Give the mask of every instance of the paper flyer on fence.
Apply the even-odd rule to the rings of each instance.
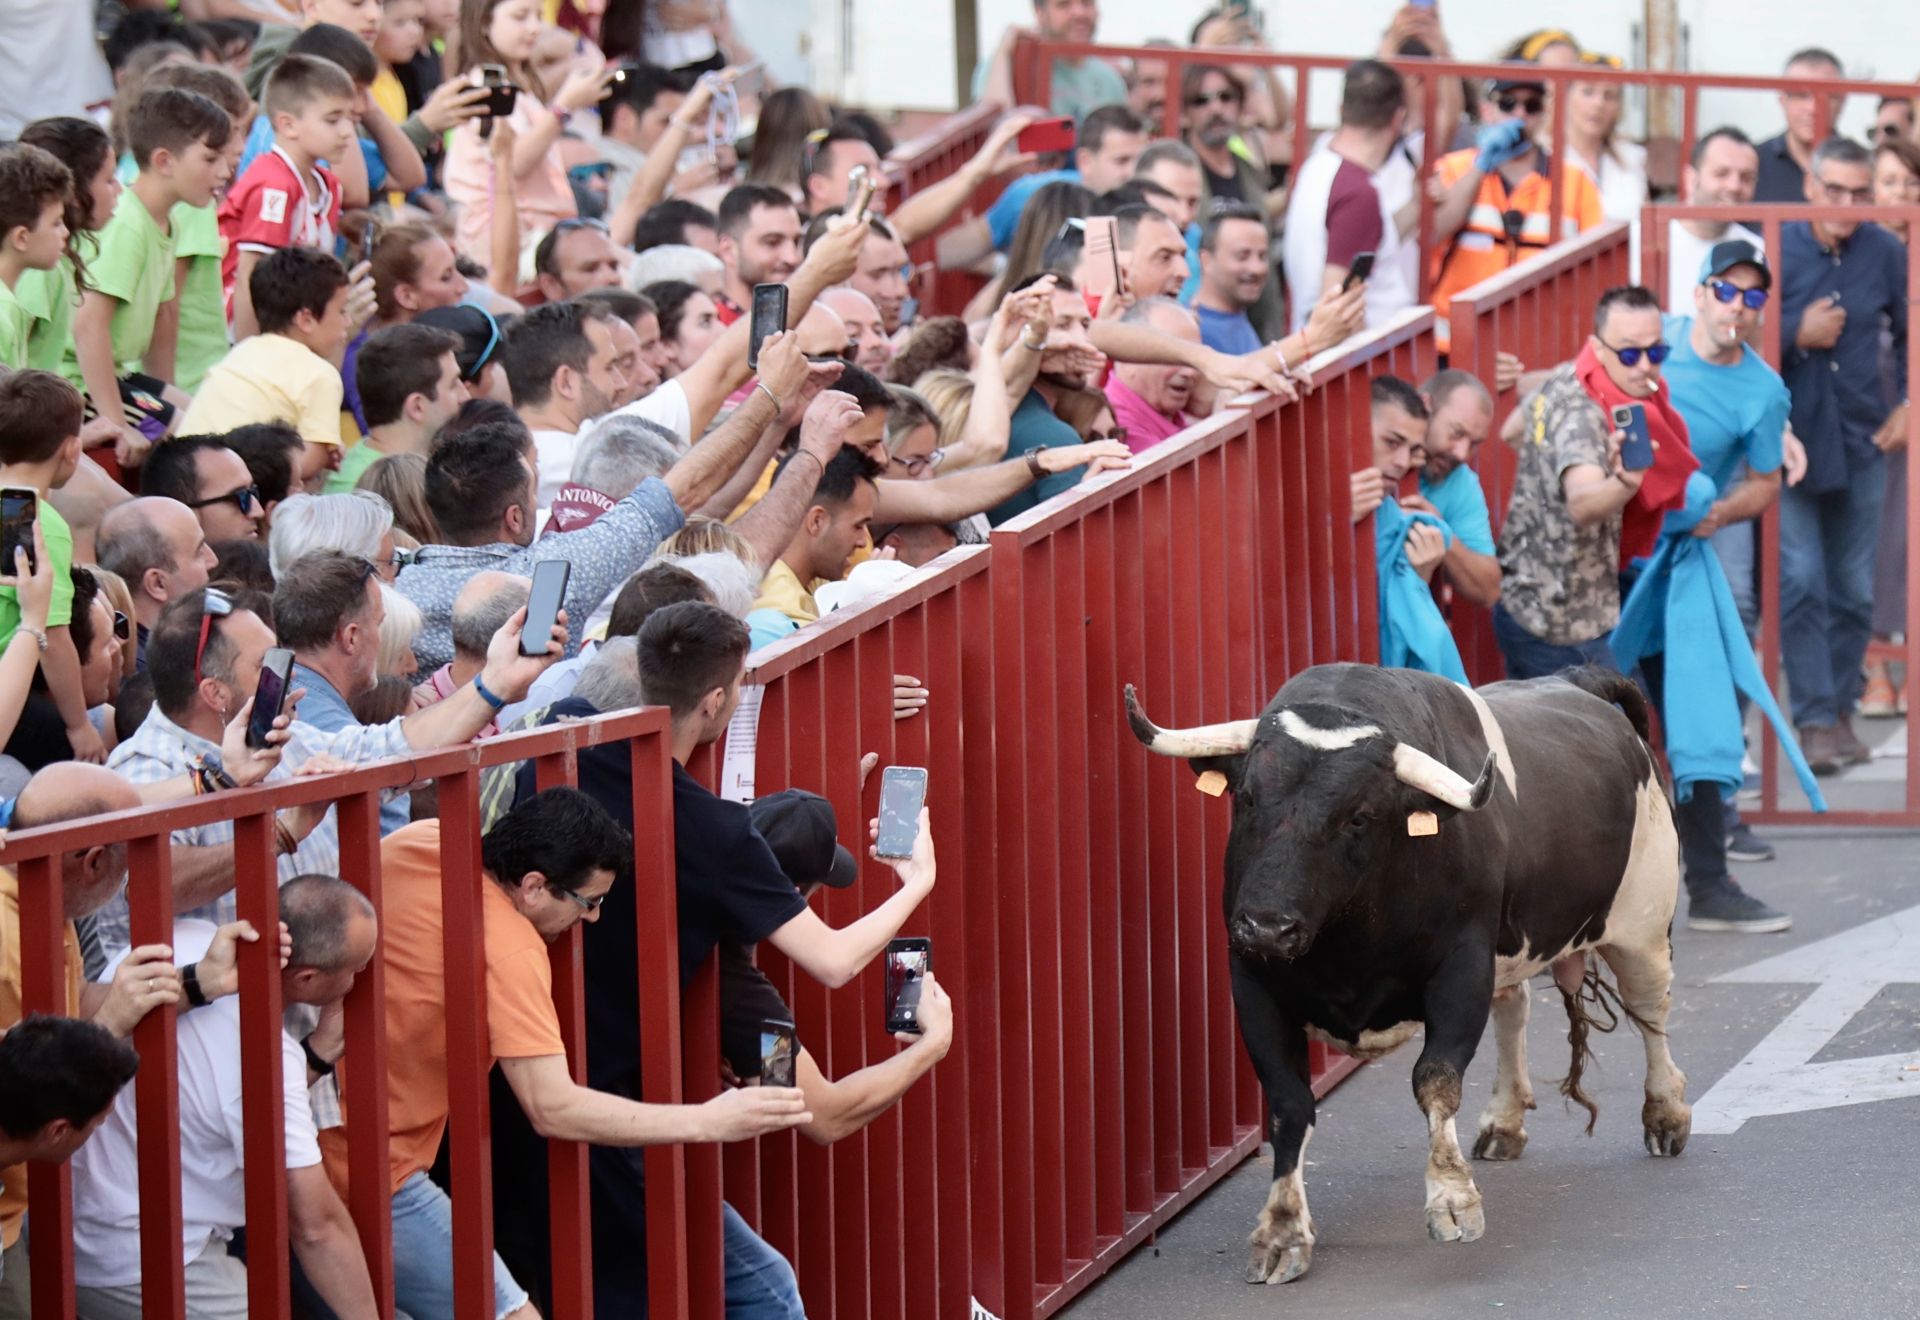
[[[722,799],[743,804],[753,802],[755,795],[755,758],[759,718],[765,689],[763,685],[742,684],[738,706],[725,736],[719,795]]]

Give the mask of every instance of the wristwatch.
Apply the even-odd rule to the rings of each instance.
[[[337,1061],[324,1060],[313,1048],[308,1038],[303,1038],[300,1043],[307,1063],[310,1069],[321,1077],[331,1076],[335,1070]]]
[[[1035,448],[1027,451],[1025,457],[1027,468],[1035,481],[1042,479],[1047,473],[1041,462],[1041,449]]]

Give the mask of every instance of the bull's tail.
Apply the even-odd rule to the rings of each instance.
[[[1579,688],[1615,706],[1622,711],[1647,750],[1656,775],[1671,800],[1672,786],[1659,756],[1655,755],[1650,713],[1646,696],[1637,683],[1613,670],[1592,666],[1580,666],[1561,671],[1557,676]]]
[[[1559,1091],[1566,1099],[1587,1111],[1586,1135],[1592,1136],[1597,1120],[1598,1108],[1582,1087],[1585,1067],[1595,1059],[1589,1042],[1590,1032],[1611,1033],[1617,1029],[1623,1016],[1642,1031],[1663,1034],[1661,1028],[1641,1016],[1623,1001],[1617,989],[1603,977],[1599,966],[1590,955],[1578,993],[1559,986],[1569,1021],[1567,1038],[1571,1052],[1569,1073],[1559,1084]]]

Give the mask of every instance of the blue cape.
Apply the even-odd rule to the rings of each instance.
[[[1375,512],[1377,578],[1379,595],[1380,663],[1384,666],[1416,669],[1438,674],[1463,684],[1469,683],[1457,647],[1429,587],[1405,557],[1406,533],[1415,522],[1424,522],[1439,529],[1451,548],[1453,539],[1444,522],[1425,513],[1407,511],[1388,497]]]

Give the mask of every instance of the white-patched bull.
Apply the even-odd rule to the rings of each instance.
[[[1497,1075],[1473,1151],[1479,1159],[1515,1159],[1525,1146],[1524,1112],[1534,1107],[1525,1048],[1529,977],[1552,967],[1573,1019],[1574,1060],[1562,1092],[1593,1111],[1579,1084],[1589,1018],[1583,998],[1616,1002],[1643,1032],[1647,1065],[1642,1123],[1651,1154],[1679,1155],[1691,1129],[1683,1075],[1670,1058],[1665,1032],[1671,975],[1669,930],[1678,888],[1678,845],[1669,801],[1648,746],[1647,712],[1638,688],[1618,675],[1593,670],[1472,690],[1427,673],[1329,664],[1293,676],[1257,719],[1184,730],[1162,730],[1145,718],[1129,686],[1126,707],[1135,735],[1152,750],[1225,775],[1233,796],[1224,890],[1233,995],[1244,1041],[1268,1100],[1274,1181],[1250,1243],[1249,1282],[1289,1282],[1308,1270],[1314,1241],[1301,1164],[1316,1112],[1306,1064],[1310,1036],[1371,1058],[1426,1030],[1412,1085],[1429,1130],[1425,1219],[1438,1241],[1474,1241],[1486,1228],[1481,1198],[1455,1135],[1463,1077],[1492,1013],[1498,1045]],[[1614,973],[1617,995],[1586,957],[1595,949]],[[1471,782],[1453,767],[1477,768]]]

